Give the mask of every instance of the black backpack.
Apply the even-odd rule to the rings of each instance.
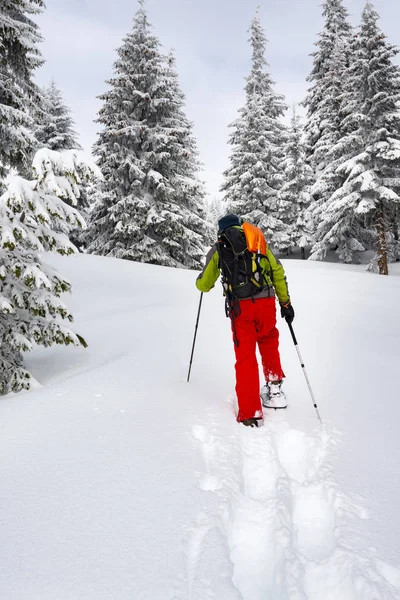
[[[239,300],[246,298],[252,298],[259,294],[263,289],[269,285],[259,264],[259,260],[263,255],[252,252],[248,249],[245,232],[240,228],[233,227],[226,230],[221,233],[218,240],[219,265],[222,276],[222,283],[226,297],[227,315],[231,317],[240,315]]]

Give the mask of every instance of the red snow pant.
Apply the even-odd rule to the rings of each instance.
[[[262,418],[262,407],[260,397],[260,386],[258,364],[256,353],[257,344],[261,357],[265,381],[276,381],[285,378],[281,365],[279,353],[279,333],[276,327],[276,303],[275,298],[262,298],[257,300],[248,299],[240,301],[240,315],[234,319],[234,324],[238,343],[235,347],[236,362],[235,366],[236,374],[236,391],[239,409],[237,418],[238,422],[251,418]]]

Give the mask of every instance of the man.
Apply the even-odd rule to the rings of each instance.
[[[202,292],[211,291],[221,273],[228,315],[231,319],[236,359],[236,391],[239,409],[237,420],[247,426],[258,426],[258,420],[263,419],[262,404],[268,408],[286,408],[287,402],[281,387],[284,376],[280,360],[279,349],[279,333],[276,327],[276,306],[275,293],[280,303],[282,316],[290,324],[294,318],[294,311],[290,299],[284,269],[268,247],[261,230],[247,223],[242,223],[237,215],[229,214],[218,221],[218,241],[208,252],[203,270],[196,280],[196,286]],[[265,382],[260,394],[259,375],[256,348],[257,344],[261,356]]]

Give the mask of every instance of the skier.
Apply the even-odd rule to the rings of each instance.
[[[218,221],[218,240],[208,252],[203,270],[196,280],[196,286],[202,292],[209,292],[214,286],[220,274],[226,299],[226,311],[231,320],[236,360],[236,391],[238,402],[238,412],[237,421],[251,427],[258,426],[258,420],[263,418],[262,405],[267,408],[287,408],[287,402],[281,387],[285,376],[281,365],[279,351],[279,333],[276,327],[276,294],[280,303],[282,317],[290,324],[294,318],[294,310],[291,303],[284,270],[267,245],[262,230],[250,224],[242,222],[237,215],[228,214]],[[260,393],[259,375],[256,348],[257,344],[261,355],[265,383]]]

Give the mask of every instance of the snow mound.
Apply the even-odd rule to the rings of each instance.
[[[287,326],[280,318],[281,350],[286,376],[287,412],[265,414],[264,427],[249,429],[235,422],[233,351],[229,322],[224,316],[223,298],[218,287],[203,300],[190,384],[186,382],[199,298],[194,272],[84,255],[64,257],[45,255],[44,261],[67,276],[73,287],[73,295],[64,299],[75,318],[74,328],[88,341],[88,348],[36,348],[25,359],[37,382],[31,392],[3,398],[0,403],[0,468],[4,483],[0,500],[0,588],[6,600],[251,600],[392,600],[400,599],[398,481],[398,427],[400,412],[396,391],[399,354],[400,322],[396,319],[400,266],[394,266],[388,279],[363,272],[363,268],[284,260],[296,312],[294,326],[325,426],[319,425]]]

